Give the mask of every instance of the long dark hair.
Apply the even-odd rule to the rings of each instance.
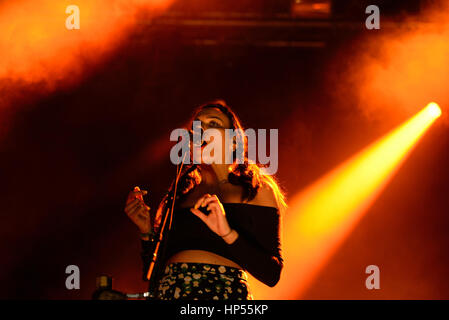
[[[230,167],[228,177],[228,181],[234,185],[238,185],[243,187],[242,202],[248,202],[254,199],[257,195],[258,189],[265,185],[269,186],[273,191],[279,208],[281,212],[285,210],[287,206],[285,202],[284,194],[279,187],[274,176],[265,175],[261,173],[261,164],[254,161],[250,162],[248,158],[248,141],[244,134],[244,129],[238,117],[228,105],[222,100],[213,100],[196,108],[186,128],[191,128],[193,121],[201,111],[210,108],[216,108],[226,115],[230,121],[231,127],[236,133],[236,144],[242,143],[243,149],[243,163],[239,163],[235,160],[238,158],[237,147],[233,155],[234,162]],[[202,180],[200,167],[197,167],[186,174],[181,175],[178,183],[176,200],[178,204],[182,202],[183,198],[191,192]],[[160,222],[160,213],[163,212],[168,201],[168,196],[172,190],[174,184],[173,182],[169,192],[164,198],[159,206],[155,219],[155,225],[158,226]],[[185,171],[190,168],[186,167]]]

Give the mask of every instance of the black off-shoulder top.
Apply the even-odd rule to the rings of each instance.
[[[165,253],[161,258],[164,266],[167,259],[177,252],[184,250],[205,250],[222,256],[238,264],[258,280],[271,287],[275,286],[279,281],[283,263],[281,252],[280,229],[280,216],[278,208],[241,203],[222,203],[224,208],[229,225],[238,232],[239,236],[232,244],[228,244],[219,236],[209,229],[207,225],[191,212],[189,208],[179,208],[174,211],[172,225],[167,242]],[[143,275],[145,280],[150,260],[149,254],[152,249],[151,242],[142,240]]]

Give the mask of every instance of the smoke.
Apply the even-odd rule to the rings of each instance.
[[[138,18],[145,14],[147,18],[159,13],[168,7],[172,0],[80,0],[76,1],[80,14],[80,29],[68,30],[66,26],[66,19],[71,15],[66,12],[66,8],[74,3],[67,1],[41,0],[16,0],[0,2],[0,129],[6,130],[12,115],[16,112],[19,105],[25,103],[30,97],[47,94],[63,86],[69,86],[77,83],[85,76],[88,70],[106,58],[121,42],[135,25]]]
[[[392,28],[388,21],[381,18],[381,31],[369,31],[353,46],[357,49],[351,52],[352,48],[344,52],[346,65],[339,64],[338,79],[333,79],[336,88],[335,93],[339,105],[344,105],[348,95],[353,95],[359,111],[370,120],[382,122],[386,119],[396,122],[402,121],[407,117],[412,115],[433,101],[439,103],[445,113],[449,104],[449,93],[447,86],[449,79],[449,5],[439,4],[427,9],[417,17],[409,17],[400,22],[396,21],[398,27]],[[340,55],[339,61],[343,60]]]

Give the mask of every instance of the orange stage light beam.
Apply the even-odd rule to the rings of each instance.
[[[115,49],[130,30],[136,23],[138,13],[142,11],[153,13],[162,11],[171,4],[173,0],[101,0],[97,1],[79,0],[74,3],[67,1],[41,0],[19,0],[0,3],[0,79],[8,78],[27,82],[46,81],[56,81],[67,78],[71,78],[81,70],[82,59],[90,59],[95,61],[111,50]],[[79,10],[80,28],[76,30],[67,30],[66,25],[66,19],[71,15],[66,12],[67,7],[75,3]]]
[[[33,89],[37,98],[59,89],[79,83],[98,65],[104,61],[123,44],[129,34],[139,26],[138,19],[143,19],[142,14],[149,18],[161,13],[169,7],[174,0],[78,0],[74,2],[63,0],[17,0],[0,2],[0,131],[5,131],[10,125],[10,113],[19,111],[24,88]],[[73,12],[66,9],[75,4],[79,13],[79,29],[68,29],[66,23]]]
[[[290,202],[290,207],[283,220],[283,252],[285,263],[280,282],[273,288],[269,288],[251,277],[249,281],[252,288],[255,299],[299,299],[335,251],[355,226],[363,214],[371,205],[420,139],[433,122],[441,115],[441,109],[435,102],[430,104],[399,127],[358,153],[295,196]]]

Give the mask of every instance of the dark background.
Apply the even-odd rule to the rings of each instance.
[[[146,285],[141,279],[140,244],[136,227],[129,221],[123,210],[127,192],[136,185],[150,191],[149,204],[154,209],[174,176],[175,168],[169,161],[169,133],[182,125],[196,106],[214,98],[223,98],[234,108],[247,128],[279,128],[279,180],[290,197],[407,118],[387,119],[380,124],[364,116],[360,109],[347,107],[358,103],[355,94],[348,89],[344,108],[339,107],[340,100],[336,99],[334,79],[339,76],[341,59],[362,37],[376,37],[387,30],[369,33],[355,23],[350,29],[327,29],[314,26],[267,28],[260,25],[253,28],[234,27],[182,26],[162,19],[137,29],[109,59],[93,66],[89,77],[75,87],[63,88],[48,96],[20,101],[25,107],[14,116],[14,124],[0,144],[1,196],[1,298],[26,299],[89,299],[95,287],[95,277],[104,273],[113,275],[116,289],[130,292],[145,290]],[[449,299],[448,206],[449,142],[446,125],[436,124],[431,128],[382,194],[303,297],[309,299]],[[241,7],[226,7],[227,1],[210,1],[210,8],[198,5],[203,11],[197,18],[212,11],[253,13],[280,19],[276,14],[288,14],[289,2],[265,1],[258,7],[251,1],[239,1]],[[425,2],[413,1],[377,1],[387,17],[393,20],[419,12]],[[364,21],[366,1],[339,1],[334,4],[334,19]],[[364,268],[370,264],[380,265],[382,290],[373,293],[364,287]],[[81,273],[81,291],[65,289],[65,267],[72,264],[79,266]],[[170,11],[192,15],[184,4],[177,2]],[[284,46],[269,46],[266,41],[280,38],[288,44]],[[24,97],[39,91],[39,86],[22,88]],[[288,45],[289,41],[306,41],[324,45]]]

